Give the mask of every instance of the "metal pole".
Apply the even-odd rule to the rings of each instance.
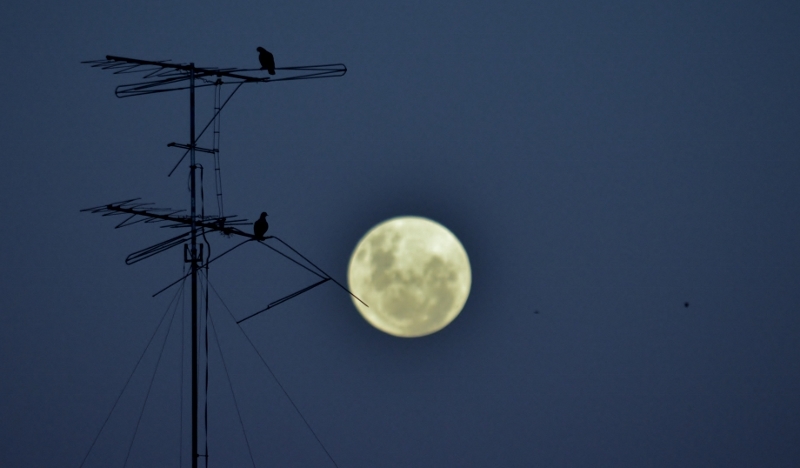
[[[197,234],[196,219],[195,152],[195,72],[194,63],[190,63],[190,168],[191,200],[191,236],[190,257],[191,261],[192,319],[192,392],[192,468],[197,468],[199,455],[198,450],[199,445],[198,422],[198,322],[197,299]]]

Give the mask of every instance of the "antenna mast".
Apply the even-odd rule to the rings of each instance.
[[[198,218],[196,202],[196,151],[207,152],[217,155],[216,141],[212,150],[197,147],[197,141],[212,122],[219,118],[219,114],[236,91],[245,83],[262,83],[336,77],[343,76],[347,70],[343,64],[334,64],[275,68],[281,73],[278,77],[262,76],[261,69],[227,68],[199,68],[193,63],[179,64],[168,61],[150,61],[109,55],[103,60],[82,62],[118,74],[140,73],[144,81],[117,86],[115,95],[120,98],[183,90],[189,89],[189,115],[190,125],[189,146],[170,142],[169,146],[187,150],[175,167],[189,154],[190,190],[190,216],[180,216],[181,210],[153,208],[134,199],[81,210],[108,216],[123,215],[129,216],[116,227],[122,227],[141,221],[148,223],[170,223],[166,227],[189,228],[188,232],[133,253],[126,260],[126,264],[132,264],[163,252],[184,243],[184,261],[190,264],[190,273],[158,292],[154,296],[191,276],[191,311],[192,421],[191,466],[197,468],[199,457],[208,455],[199,454],[199,432],[198,331],[198,271],[204,263],[202,245],[198,245],[198,233],[217,231],[229,236],[234,235],[246,238],[241,243],[214,258],[205,260],[205,266],[236,248],[251,241],[258,241],[321,278],[318,282],[270,303],[267,307],[237,321],[238,324],[313,288],[328,281],[332,281],[352,295],[346,288],[282,240],[275,236],[257,237],[236,227],[250,224],[247,220],[231,216],[206,217]],[[222,104],[215,100],[215,115],[198,136],[196,132],[195,93],[197,88],[235,83],[236,87]],[[294,253],[288,255],[266,243],[267,239],[274,239]],[[200,85],[195,84],[198,79],[203,80]]]
[[[196,169],[195,149],[196,145],[195,124],[195,70],[194,63],[190,63],[190,151],[191,209],[190,213],[191,225],[191,246],[190,250],[191,272],[191,293],[192,351],[192,468],[197,468],[199,439],[198,426],[198,401],[199,397],[198,370],[198,328],[197,305],[197,274],[199,259],[197,253],[196,196],[196,179],[195,175]]]

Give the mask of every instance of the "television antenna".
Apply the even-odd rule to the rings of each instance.
[[[258,242],[319,277],[315,283],[271,302],[267,306],[235,322],[239,324],[329,281],[334,283],[358,301],[364,303],[346,288],[286,242],[274,235],[255,235],[240,229],[250,224],[247,220],[236,216],[225,216],[223,211],[219,157],[219,124],[221,111],[243,84],[278,82],[340,77],[348,71],[342,63],[304,66],[276,67],[277,75],[265,76],[261,68],[221,68],[199,67],[192,63],[175,63],[169,60],[153,61],[108,55],[104,59],[81,62],[119,75],[136,74],[141,81],[116,86],[115,96],[122,98],[189,90],[190,141],[186,144],[172,142],[167,146],[185,150],[183,155],[169,173],[169,177],[189,155],[190,201],[189,211],[155,207],[153,203],[146,203],[137,198],[107,204],[81,210],[106,216],[126,216],[115,228],[123,227],[142,222],[150,224],[159,223],[164,227],[185,230],[178,235],[130,254],[126,259],[126,264],[130,265],[162,253],[180,245],[184,245],[184,261],[190,265],[189,272],[153,295],[157,295],[189,278],[191,285],[191,339],[192,395],[191,404],[192,438],[190,459],[192,468],[197,468],[199,458],[208,456],[199,452],[200,438],[199,434],[198,297],[198,273],[223,256],[249,242]],[[204,208],[199,217],[197,211],[197,195],[196,170],[203,167],[196,163],[197,152],[214,154],[215,160],[215,176],[218,216],[206,216]],[[196,134],[195,95],[196,89],[215,86],[215,104],[213,117],[200,132]],[[204,257],[203,244],[198,238],[210,232],[218,232],[229,237],[235,236],[244,240],[214,258]],[[213,148],[204,148],[197,145],[198,140],[213,123]],[[225,100],[221,100],[221,86],[234,86]],[[83,460],[81,466],[85,463],[104,427],[104,423]],[[314,435],[331,461],[336,464],[315,433]],[[279,249],[269,244],[268,239],[280,244]]]

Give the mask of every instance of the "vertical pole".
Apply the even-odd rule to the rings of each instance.
[[[198,328],[197,293],[197,244],[196,217],[195,156],[195,75],[194,64],[190,63],[190,153],[191,215],[191,283],[192,297],[191,301],[192,311],[192,438],[192,468],[197,468],[199,455],[198,426]]]

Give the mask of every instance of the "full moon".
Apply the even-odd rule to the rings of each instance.
[[[400,337],[419,337],[437,332],[453,321],[465,305],[471,286],[471,268],[466,252],[457,238],[445,227],[431,220],[420,217],[397,217],[383,222],[372,228],[358,243],[350,259],[348,271],[348,281],[351,291],[369,305],[369,308],[354,299],[354,304],[363,317],[373,326],[389,334]]]

